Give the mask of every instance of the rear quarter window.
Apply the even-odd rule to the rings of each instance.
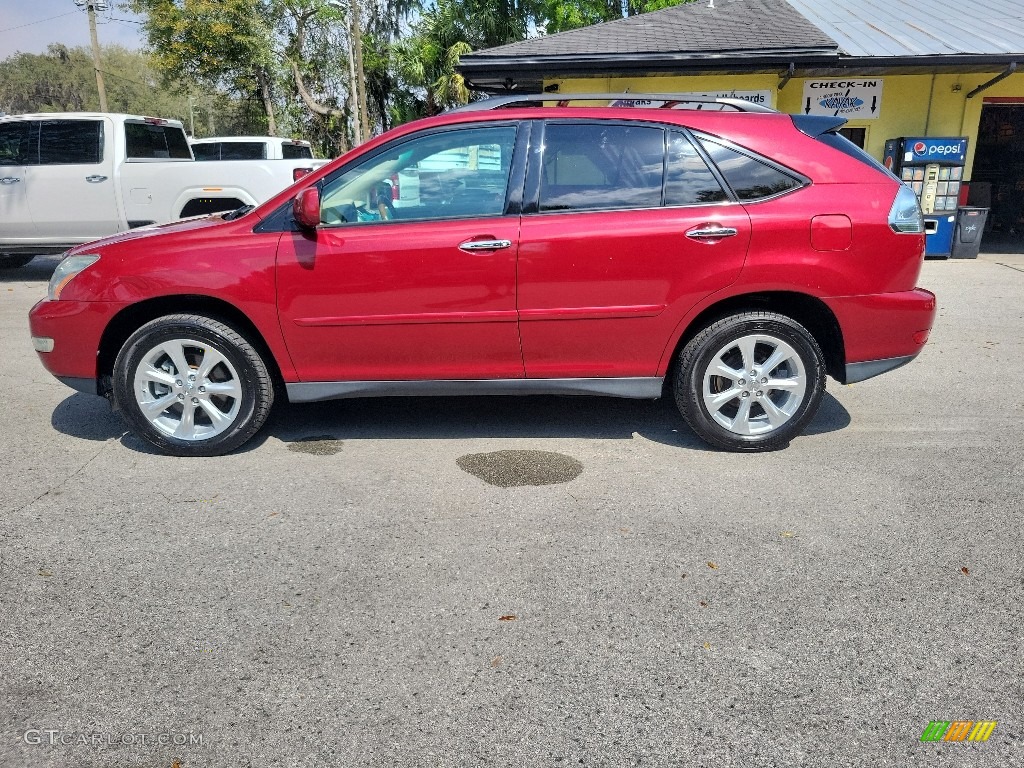
[[[739,200],[749,202],[765,199],[796,189],[804,185],[804,181],[774,166],[766,159],[757,159],[754,155],[741,152],[704,136],[698,136],[700,143],[734,191]]]

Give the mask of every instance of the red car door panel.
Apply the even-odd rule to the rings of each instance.
[[[515,300],[515,272],[519,217],[499,217],[491,219],[394,223],[320,229],[315,237],[304,233],[285,234],[278,252],[278,293],[282,330],[301,381],[515,378],[523,376]],[[508,247],[480,250],[462,250],[460,244],[481,240],[510,242]]]

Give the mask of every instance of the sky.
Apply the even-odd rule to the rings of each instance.
[[[86,11],[75,6],[74,0],[0,0],[0,61],[16,52],[43,53],[50,43],[58,42],[70,47],[89,46],[89,28]],[[122,0],[108,0],[109,10],[97,16],[98,39],[101,45],[118,44],[128,48],[137,49],[143,46],[140,26],[130,20],[138,20],[137,16],[118,8]]]

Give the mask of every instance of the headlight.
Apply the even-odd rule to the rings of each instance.
[[[50,279],[48,290],[48,297],[51,301],[59,299],[61,293],[65,286],[78,274],[99,260],[100,256],[96,254],[82,254],[68,257],[61,261]]]
[[[902,184],[889,213],[888,222],[892,230],[898,233],[905,233],[918,234],[924,232],[924,222],[918,198],[912,189],[907,184]]]

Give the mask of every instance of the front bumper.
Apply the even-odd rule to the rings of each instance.
[[[113,316],[125,305],[107,302],[85,302],[64,300],[52,301],[44,298],[34,306],[29,314],[30,331],[34,341],[42,339],[52,339],[52,352],[36,351],[45,369],[63,382],[81,391],[97,394],[97,360],[103,333]]]

